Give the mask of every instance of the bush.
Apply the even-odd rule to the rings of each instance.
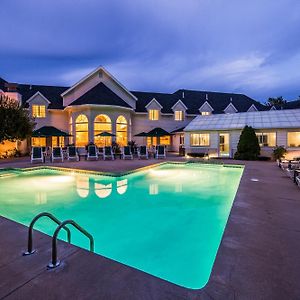
[[[278,146],[274,148],[273,151],[273,156],[275,160],[284,158],[285,155],[287,151],[283,146]]]
[[[242,160],[257,160],[260,153],[260,148],[257,137],[254,130],[251,126],[245,126],[241,134],[237,149],[237,151],[234,156],[235,159]]]

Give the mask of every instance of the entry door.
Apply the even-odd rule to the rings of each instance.
[[[220,133],[219,136],[219,156],[230,156],[230,146],[229,137],[229,133]]]

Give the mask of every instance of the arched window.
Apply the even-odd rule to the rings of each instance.
[[[83,147],[87,145],[89,141],[88,138],[88,119],[83,113],[76,118],[75,128],[76,132],[76,146],[79,147]]]
[[[116,124],[116,142],[120,145],[118,146],[123,146],[127,145],[128,140],[127,135],[127,121],[124,116],[120,115],[117,119]]]
[[[74,143],[73,132],[73,119],[71,115],[69,122],[69,132],[71,136],[69,138],[69,144],[73,144]]]
[[[112,139],[111,137],[106,137],[96,136],[99,134],[103,132],[113,133],[112,132],[112,128],[111,119],[106,115],[102,114],[97,116],[96,117],[94,121],[94,142],[98,147],[102,147],[106,146],[111,145]]]

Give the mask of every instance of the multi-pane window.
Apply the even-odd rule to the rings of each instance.
[[[127,121],[124,116],[123,117],[122,115],[118,117],[116,123],[116,142],[117,142],[119,146],[126,146],[128,141],[127,140]]]
[[[101,114],[97,116],[96,117],[94,121],[94,140],[95,144],[99,147],[110,146],[112,142],[112,137],[110,136],[99,136],[100,133],[106,132],[111,134],[112,132],[112,123],[110,118],[109,117],[109,116],[102,114]]]
[[[184,115],[183,111],[179,110],[177,112],[176,110],[174,114],[175,116],[175,121],[183,121],[184,117]]]
[[[160,141],[159,141],[161,145],[170,145],[171,143],[171,137],[169,136],[161,136],[160,139]]]
[[[31,140],[31,146],[34,147],[46,147],[46,137],[32,137]]]
[[[158,120],[159,118],[159,110],[151,109],[149,111],[149,120]]]
[[[288,136],[287,134],[288,140],[288,147],[300,147],[300,132],[288,132]]]
[[[263,132],[258,132],[260,133],[256,133],[256,135],[258,139],[259,145],[262,147],[275,147],[276,145],[276,133],[274,132],[265,133]]]
[[[63,136],[57,137],[53,136],[52,139],[52,147],[64,147],[65,145],[64,141],[64,137]]]
[[[46,116],[46,109],[45,105],[32,105],[32,116],[35,118],[45,118]]]
[[[202,114],[200,115],[206,115],[204,116],[211,115],[211,112],[205,111],[200,113]]]
[[[191,146],[209,146],[210,142],[210,135],[207,133],[200,134],[196,133],[198,134],[191,134],[190,139]]]
[[[76,146],[79,147],[83,147],[87,145],[89,140],[88,131],[88,119],[83,113],[76,118],[75,124],[76,138]]]

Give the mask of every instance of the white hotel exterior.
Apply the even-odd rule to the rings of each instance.
[[[138,144],[165,144],[170,151],[178,151],[180,145],[184,145],[187,153],[200,152],[219,157],[232,157],[237,148],[237,145],[242,128],[246,125],[252,126],[257,132],[262,149],[262,155],[270,155],[276,144],[288,147],[290,157],[300,156],[300,101],[292,101],[285,107],[290,109],[277,109],[267,107],[243,94],[222,93],[203,91],[179,90],[173,93],[161,93],[130,91],[125,87],[104,68],[99,67],[71,87],[48,86],[10,83],[0,77],[0,92],[19,102],[24,108],[29,110],[36,123],[36,129],[46,126],[53,126],[73,135],[68,139],[59,139],[34,138],[30,140],[17,143],[19,149],[24,151],[32,145],[51,146],[72,143],[79,147],[83,147],[89,142],[94,142],[99,146],[104,146],[104,139],[95,136],[101,132],[106,131],[116,135],[112,139],[122,146],[133,139]],[[137,133],[146,132],[158,127],[171,134],[160,138],[151,138],[135,137]],[[2,148],[15,147],[15,144],[6,143],[0,146],[0,153]]]

